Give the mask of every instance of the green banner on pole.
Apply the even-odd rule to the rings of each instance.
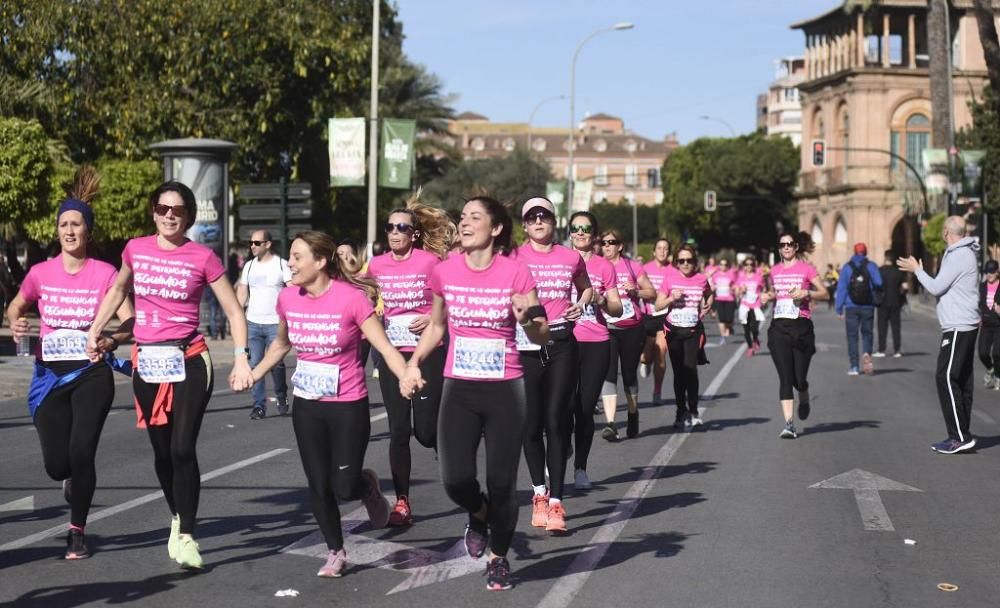
[[[366,170],[365,161],[365,118],[331,118],[328,122],[328,144],[330,168],[330,187],[364,186]]]
[[[379,167],[379,178],[378,183],[380,187],[404,189],[410,189],[412,168],[415,158],[413,147],[416,125],[414,120],[398,119],[384,119],[383,123],[381,145],[382,152]]]

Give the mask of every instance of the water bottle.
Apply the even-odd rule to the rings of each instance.
[[[30,335],[26,334],[17,339],[16,351],[16,355],[25,357],[33,355],[31,348],[31,340]],[[27,319],[21,318],[19,321]]]

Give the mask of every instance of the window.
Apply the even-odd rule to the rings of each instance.
[[[607,191],[595,191],[593,195],[593,202],[598,203],[607,202]]]
[[[892,130],[890,137],[890,151],[904,158],[923,175],[923,171],[922,152],[929,147],[931,126],[930,119],[925,115],[918,112],[908,117],[902,130]],[[895,157],[891,157],[890,166],[892,170],[900,170],[901,163]]]
[[[798,97],[798,92],[796,88],[784,88],[784,100],[787,102],[792,102],[797,101]]]
[[[624,144],[624,148],[626,152],[632,153],[636,151],[637,147],[637,143],[633,140],[629,139]]]
[[[841,106],[839,121],[838,146],[844,149],[839,152],[842,154],[842,166],[848,167],[849,147],[850,118],[846,105]]]
[[[823,243],[823,234],[822,229],[818,220],[814,218],[814,220],[811,232],[811,236],[812,240],[815,244],[820,245]]]
[[[600,186],[607,186],[609,182],[608,183],[607,165],[597,165],[594,180],[594,184]]]
[[[532,147],[535,151],[540,152],[545,152],[547,145],[545,139],[534,139],[532,143]]]
[[[481,151],[485,149],[485,140],[481,137],[475,137],[471,142],[472,149],[477,151]]]
[[[502,145],[504,150],[510,152],[514,150],[516,146],[516,144],[513,138],[507,137],[509,138],[504,139]]]
[[[598,152],[604,152],[607,148],[607,144],[606,140],[602,139],[597,139],[593,144],[593,149]]]
[[[657,204],[662,204],[665,198],[664,192],[661,190],[656,192],[655,197],[655,203]]]
[[[647,171],[647,187],[651,189],[660,187],[660,168],[648,168]]]
[[[838,217],[835,226],[834,239],[834,243],[846,245],[848,242],[848,232],[846,224],[842,217]]]
[[[631,186],[633,187],[638,185],[638,165],[626,165],[625,170],[625,178],[624,182],[626,186]]]

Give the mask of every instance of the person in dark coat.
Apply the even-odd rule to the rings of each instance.
[[[881,301],[877,308],[878,349],[872,356],[877,358],[885,357],[887,352],[887,340],[888,328],[892,328],[893,348],[893,357],[899,358],[903,356],[901,345],[901,328],[900,315],[908,285],[905,281],[905,275],[896,265],[897,255],[891,250],[887,250],[884,255],[885,263],[878,269],[881,277],[883,293]]]

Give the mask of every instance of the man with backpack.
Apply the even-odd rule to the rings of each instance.
[[[879,302],[882,291],[882,280],[878,267],[867,258],[867,246],[863,243],[856,243],[854,247],[854,254],[841,270],[837,288],[835,308],[837,313],[842,319],[846,319],[847,345],[850,367],[847,375],[854,376],[859,375],[858,338],[858,331],[861,331],[863,352],[861,359],[860,370],[868,376],[874,373],[872,354],[873,348],[873,332],[875,309]]]

